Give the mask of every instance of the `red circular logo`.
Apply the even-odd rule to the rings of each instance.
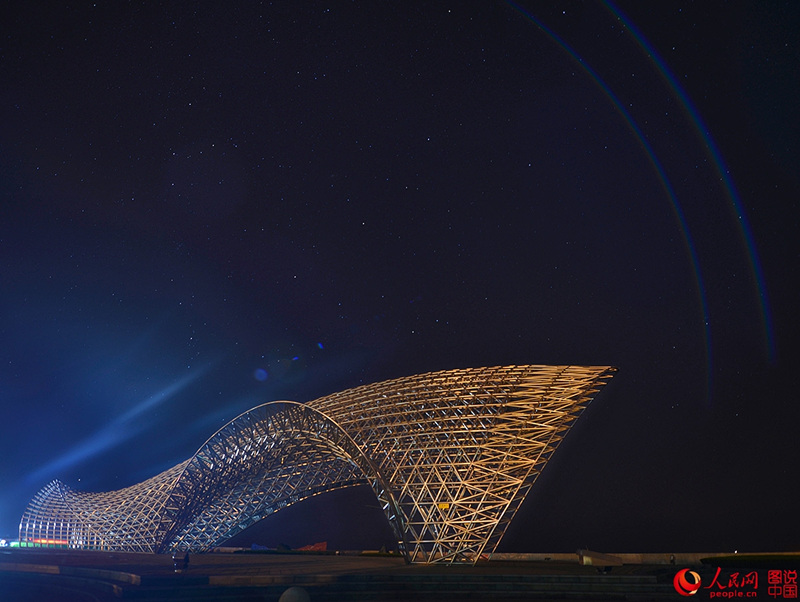
[[[683,596],[690,596],[696,594],[701,585],[701,579],[699,574],[688,569],[682,569],[674,576],[673,584],[676,591]]]

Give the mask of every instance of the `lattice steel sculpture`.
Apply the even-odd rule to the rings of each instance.
[[[358,387],[305,403],[282,401],[263,404],[237,417],[211,437],[192,458],[138,485],[107,493],[80,493],[54,480],[32,499],[20,522],[20,545],[58,544],[74,548],[155,552],[210,550],[270,514],[313,495],[366,483],[373,489],[397,537],[398,547],[410,563],[474,561],[493,552],[532,484],[578,416],[614,371],[613,367],[549,366],[511,366],[435,372]]]

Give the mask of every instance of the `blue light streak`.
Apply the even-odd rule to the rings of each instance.
[[[176,396],[208,372],[214,362],[211,362],[180,378],[142,401],[61,455],[56,459],[29,474],[26,479],[27,484],[39,483],[49,479],[57,478],[59,473],[66,471],[123,443],[146,429],[149,424],[135,420],[142,415],[157,408]]]

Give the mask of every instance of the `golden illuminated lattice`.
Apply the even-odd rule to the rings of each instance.
[[[311,496],[348,486],[370,484],[396,534],[399,548],[409,562],[472,561],[493,552],[531,485],[580,413],[613,372],[612,367],[550,366],[513,366],[436,372],[358,387],[303,404],[285,401],[263,404],[239,416],[211,437],[192,458],[138,485],[107,493],[79,493],[54,480],[32,499],[20,523],[20,545],[53,544],[88,549],[164,552],[172,550],[207,551],[272,513]]]

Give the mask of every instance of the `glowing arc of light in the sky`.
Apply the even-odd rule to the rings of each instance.
[[[663,187],[678,221],[691,262],[703,318],[703,328],[705,343],[705,355],[707,371],[707,385],[706,397],[710,399],[712,374],[711,363],[711,343],[710,324],[707,300],[697,252],[688,230],[686,218],[665,170],[644,134],[630,114],[596,71],[589,66],[578,53],[553,31],[534,17],[533,15],[510,0],[505,0],[511,7],[532,22],[554,42],[570,55],[587,75],[595,82],[625,121],[645,152]]]
[[[698,112],[679,83],[670,72],[666,65],[652,46],[629,19],[609,1],[605,0],[604,4],[630,32],[640,47],[654,64],[666,84],[678,98],[685,112],[702,139],[723,186],[725,192],[734,210],[737,223],[747,251],[749,264],[758,290],[758,297],[769,359],[774,362],[776,352],[773,327],[765,280],[753,234],[737,191],[721,153],[711,137]]]

